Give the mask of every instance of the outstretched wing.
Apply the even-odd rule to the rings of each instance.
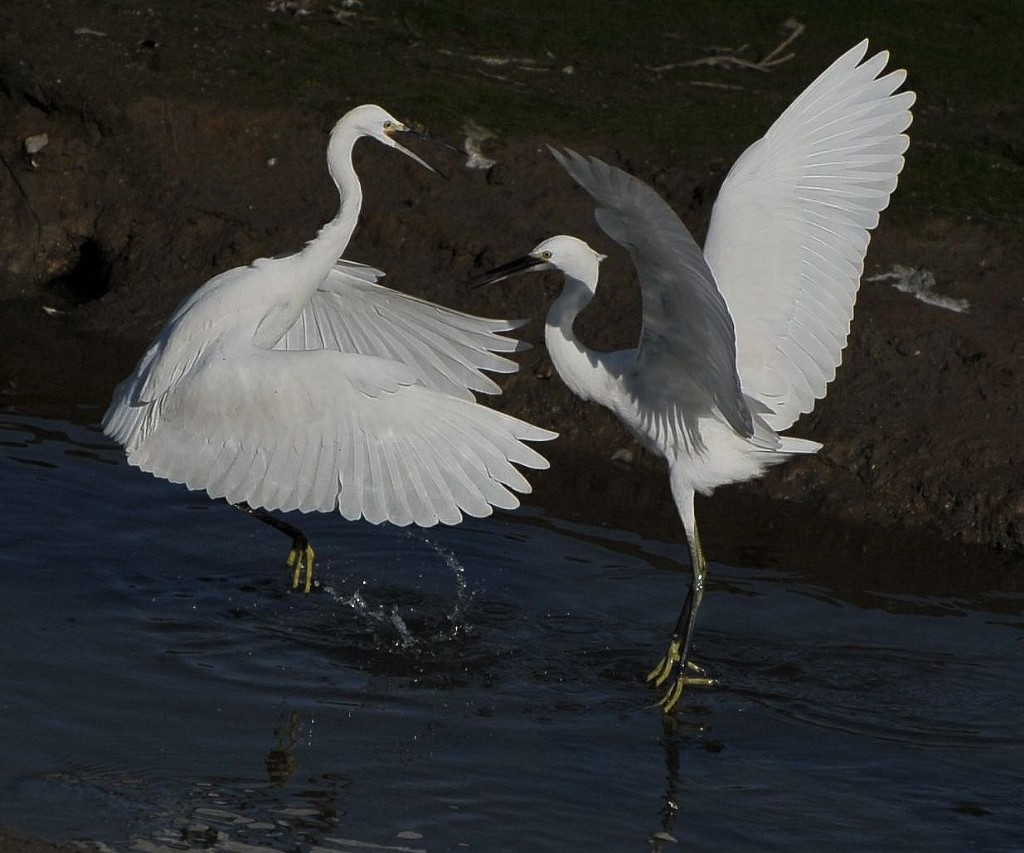
[[[291,352],[261,349],[250,344],[228,351],[223,340],[210,348],[159,402],[140,403],[129,380],[120,386],[104,420],[105,431],[125,446],[129,462],[152,474],[229,501],[274,510],[339,511],[345,518],[426,526],[458,523],[463,515],[488,516],[494,507],[513,509],[519,502],[514,492],[528,493],[531,487],[516,466],[548,468],[546,460],[523,442],[553,439],[555,434],[469,401],[450,397],[420,384],[414,370],[378,358],[324,350]]]
[[[909,140],[903,132],[911,124],[912,91],[893,94],[907,77],[903,69],[878,77],[889,58],[884,51],[861,63],[867,49],[866,39],[835,61],[785,111],[762,138],[747,149],[730,170],[714,206],[704,254],[731,312],[737,334],[737,366],[743,390],[772,409],[764,418],[775,431],[784,430],[826,393],[845,348],[869,237],[896,186]]]
[[[281,350],[329,349],[390,359],[415,371],[423,385],[456,397],[472,401],[474,392],[500,394],[500,387],[482,372],[511,373],[517,371],[517,363],[499,354],[525,350],[526,345],[498,333],[517,329],[523,322],[483,318],[448,309],[385,287],[375,282],[385,274],[375,269],[343,260],[330,272],[294,324],[274,348]]]
[[[603,231],[630,252],[641,285],[643,319],[635,372],[627,381],[641,405],[652,417],[680,417],[692,438],[699,440],[695,419],[714,405],[738,433],[747,436],[752,434],[751,416],[742,394],[736,370],[735,334],[729,311],[702,252],[678,216],[654,190],[636,178],[593,157],[586,158],[568,149],[562,152],[550,148],[554,157],[599,204],[595,216]]]

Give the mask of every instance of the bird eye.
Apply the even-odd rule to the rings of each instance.
[[[542,260],[547,261],[551,259],[552,255],[550,251],[544,250],[546,251],[541,252],[540,256]]]
[[[383,124],[383,129],[386,131],[391,131],[394,127],[394,123],[390,120],[386,120]]]

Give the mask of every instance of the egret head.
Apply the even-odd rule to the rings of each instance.
[[[566,276],[582,283],[592,292],[596,290],[599,265],[605,256],[595,251],[585,242],[574,237],[566,235],[558,235],[550,238],[537,245],[528,255],[498,267],[485,274],[477,283],[478,286],[498,282],[520,272],[557,269],[563,272]]]
[[[352,137],[370,137],[389,147],[396,149],[430,170],[435,171],[432,167],[417,155],[402,145],[394,138],[394,134],[405,133],[414,136],[422,136],[423,134],[395,118],[380,106],[368,104],[353,108],[336,123],[331,133],[331,142],[345,140],[346,151]]]

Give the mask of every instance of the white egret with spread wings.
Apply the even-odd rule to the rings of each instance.
[[[692,638],[708,574],[694,513],[694,493],[710,494],[717,486],[759,477],[768,466],[821,449],[817,442],[780,435],[824,396],[846,345],[869,237],[896,186],[905,159],[914,93],[896,91],[906,79],[903,69],[881,75],[889,56],[884,51],[865,60],[866,40],[837,59],[784,112],[765,135],[743,153],[727,175],[715,203],[703,252],[669,205],[642,181],[597,159],[552,149],[555,158],[596,201],[599,227],[630,253],[642,290],[642,331],[637,349],[600,353],[584,347],[573,332],[574,320],[595,295],[602,256],[581,240],[563,235],[545,240],[525,257],[490,271],[480,283],[495,282],[522,270],[561,270],[566,282],[546,317],[545,341],[556,370],[574,394],[610,408],[644,445],[667,460],[671,491],[688,539],[693,579],[665,656],[647,679],[658,687],[673,679],[659,704],[671,711],[686,685],[713,682],[690,658]]]
[[[340,259],[355,228],[363,193],[351,160],[357,139],[369,137],[431,167],[393,138],[410,129],[377,105],[365,105],[349,111],[331,130],[327,165],[341,197],[340,210],[300,252],[264,259],[217,275],[184,300],[140,360],[133,374],[118,386],[103,421],[104,431],[124,446],[130,465],[239,507],[293,538],[288,563],[296,588],[303,579],[307,593],[312,583],[314,552],[303,532],[268,511],[338,512],[347,519],[426,526],[458,523],[464,515],[484,517],[495,507],[512,509],[531,487],[517,467],[547,468],[547,461],[524,442],[550,440],[555,434],[476,403],[473,392],[499,393],[499,387],[481,371],[513,372],[517,364],[502,354],[517,350],[518,342],[502,335],[520,323],[482,318],[450,310],[378,285],[381,271]]]

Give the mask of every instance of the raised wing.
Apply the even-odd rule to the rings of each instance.
[[[494,506],[509,509],[519,505],[515,492],[529,493],[529,484],[515,466],[548,468],[546,460],[523,442],[550,440],[555,434],[472,402],[454,398],[420,385],[415,371],[382,359],[327,350],[292,352],[263,349],[247,344],[238,350],[221,341],[211,347],[172,390],[156,403],[138,404],[129,379],[119,387],[104,422],[105,431],[125,446],[130,463],[163,478],[208,492],[213,497],[273,510],[338,511],[348,519],[427,526],[458,523],[463,515],[488,516]]]
[[[654,417],[676,416],[682,420],[692,440],[699,442],[696,419],[714,405],[739,434],[752,435],[751,415],[742,394],[736,370],[735,334],[728,309],[701,251],[681,220],[655,191],[636,178],[593,157],[587,158],[567,149],[563,153],[550,148],[554,157],[599,205],[595,215],[603,231],[629,251],[642,288],[642,330],[633,375],[624,378],[647,415]]]
[[[847,339],[869,237],[897,184],[909,140],[903,132],[911,123],[912,92],[893,94],[907,77],[903,69],[878,77],[889,58],[884,51],[861,63],[868,47],[865,40],[839,58],[794,101],[761,139],[746,150],[729,172],[714,206],[704,253],[736,325],[737,366],[743,390],[772,409],[764,418],[775,431],[784,430],[823,396],[838,367]]]
[[[517,370],[517,363],[498,354],[523,350],[528,346],[498,333],[517,329],[523,322],[483,318],[455,311],[390,289],[375,283],[383,272],[342,260],[328,275],[298,319],[274,348],[282,350],[328,349],[382,357],[408,366],[427,387],[470,401],[474,392],[500,394],[501,388],[482,372],[511,373]]]

